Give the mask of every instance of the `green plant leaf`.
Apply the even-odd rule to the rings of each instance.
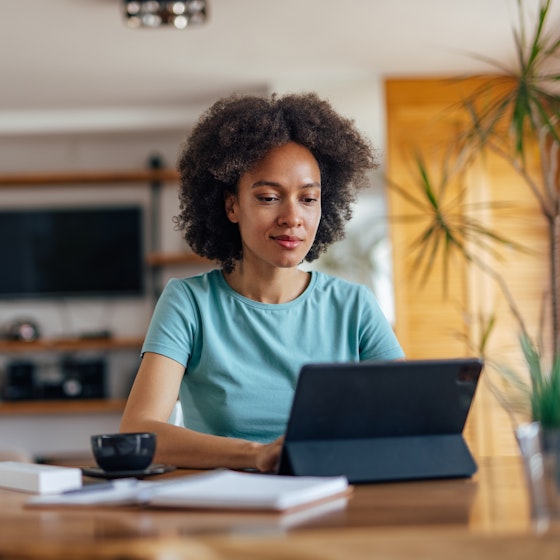
[[[533,420],[540,422],[543,427],[560,427],[560,356],[555,359],[549,372],[547,373],[543,370],[542,359],[540,354],[536,347],[528,337],[522,336],[520,340],[523,352],[528,368],[531,381],[531,397],[530,395],[532,414]]]

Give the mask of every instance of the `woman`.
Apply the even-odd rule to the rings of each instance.
[[[121,426],[121,431],[154,431],[158,436],[156,461],[194,468],[250,468],[265,472],[275,469],[298,374],[303,363],[402,358],[402,350],[369,289],[317,272],[306,272],[298,268],[302,261],[314,261],[332,242],[341,239],[357,189],[365,184],[365,173],[375,166],[371,150],[352,122],[338,115],[327,102],[312,94],[277,97],[230,97],[215,103],[196,125],[179,159],[181,211],[176,222],[195,253],[221,263],[220,269],[196,277],[170,281],[158,302],[143,347],[143,359],[128,400]],[[167,422],[178,395],[182,406],[185,428]]]

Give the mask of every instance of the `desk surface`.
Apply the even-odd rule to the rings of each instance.
[[[133,508],[129,507],[34,509],[24,507],[29,494],[0,489],[0,558],[125,558],[129,559],[184,558],[191,560],[214,560],[228,558],[248,560],[309,559],[424,558],[432,560],[474,558],[483,560],[497,556],[515,558],[557,557],[560,546],[560,533],[554,525],[545,534],[537,535],[532,528],[521,463],[516,457],[479,459],[479,473],[469,480],[448,480],[358,485],[349,499],[332,501],[313,508],[286,514],[180,510],[176,511]]]

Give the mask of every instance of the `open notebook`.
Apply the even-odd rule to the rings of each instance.
[[[98,484],[86,486],[81,489],[56,494],[36,496],[27,501],[27,506],[103,506],[138,505],[146,507],[259,510],[285,511],[317,503],[321,501],[345,495],[349,490],[347,479],[343,476],[331,477],[289,477],[232,471],[224,469],[201,474],[184,476],[157,481],[139,481],[135,479],[121,479],[105,484]]]
[[[301,371],[290,414],[278,474],[317,476],[345,475],[351,483],[382,481],[472,476],[477,467],[462,435],[482,368],[482,361],[470,359],[371,362],[336,364],[313,364],[304,366]]]

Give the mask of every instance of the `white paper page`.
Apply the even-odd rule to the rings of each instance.
[[[285,510],[343,493],[348,487],[348,480],[344,477],[296,477],[237,472],[225,470],[198,477],[188,477],[168,487],[157,490],[148,501],[153,505],[172,507],[193,507]]]

